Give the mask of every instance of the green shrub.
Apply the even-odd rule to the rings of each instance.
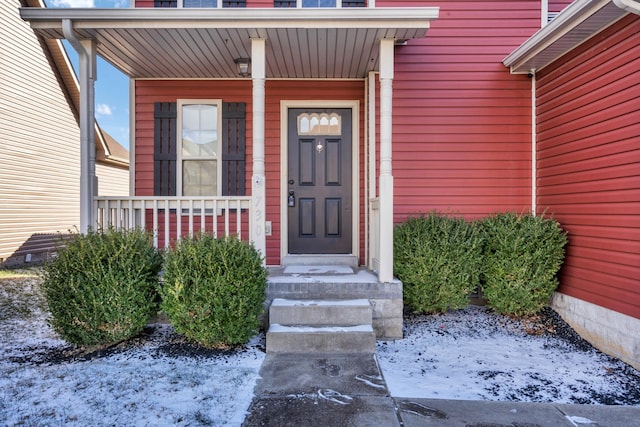
[[[432,213],[426,216],[414,217],[396,227],[394,234],[394,273],[403,283],[405,301],[414,312],[424,313],[443,312],[449,309],[461,308],[469,304],[469,295],[479,283],[482,258],[482,238],[475,224],[467,222],[462,218]]]
[[[170,320],[176,331],[184,335],[189,339],[208,347],[220,347],[245,343],[257,332],[265,298],[267,270],[263,267],[260,253],[252,246],[235,238],[217,239],[209,235],[201,235],[193,238],[186,238],[180,241],[174,250],[167,254],[163,282],[159,291],[162,298],[161,307]]]
[[[558,285],[557,273],[561,266],[564,258],[564,248],[567,242],[566,234],[555,220],[543,216],[519,215],[512,213],[505,213],[491,216],[481,221],[486,240],[485,257],[483,272],[483,294],[489,305],[501,313],[519,316],[534,314],[547,305],[550,297]]]
[[[68,342],[81,345],[102,345],[120,341],[138,334],[157,310],[158,306],[155,289],[162,264],[162,257],[153,246],[151,237],[142,231],[119,231],[109,230],[105,232],[89,231],[86,235],[80,234],[73,235],[59,247],[57,257],[44,267],[43,289],[51,315],[50,324]]]

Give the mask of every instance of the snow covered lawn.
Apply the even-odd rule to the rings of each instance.
[[[245,348],[227,351],[209,350],[191,345],[175,334],[170,326],[163,324],[150,325],[135,339],[111,348],[92,352],[83,352],[59,340],[45,321],[47,315],[39,288],[39,279],[28,271],[21,277],[8,277],[0,271],[0,425],[65,425],[69,426],[104,425],[158,426],[189,425],[239,426],[246,415],[264,356],[264,335],[258,335]],[[597,352],[578,338],[551,312],[534,322],[524,323],[494,314],[481,306],[436,316],[414,316],[405,320],[405,339],[377,343],[377,357],[393,397],[530,401],[543,402],[640,405],[640,373],[617,360]]]
[[[98,352],[82,354],[57,338],[45,321],[42,298],[38,290],[38,278],[29,275],[21,278],[0,278],[0,425],[37,425],[94,426],[105,425],[152,426],[196,425],[240,426],[253,396],[253,391],[264,356],[264,344],[259,335],[242,351],[217,351],[202,349],[189,345],[174,334],[170,326],[157,324],[145,329],[141,337],[128,343]]]
[[[579,404],[640,405],[640,372],[625,364],[594,349],[563,322],[556,312],[546,309],[543,315],[526,322],[517,321],[505,316],[497,315],[487,308],[472,306],[465,309],[432,316],[415,316],[405,320],[405,339],[392,342],[378,342],[377,357],[390,392],[393,397],[562,403]]]

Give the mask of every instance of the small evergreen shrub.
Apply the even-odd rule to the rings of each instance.
[[[517,215],[513,213],[505,213],[491,216],[481,221],[486,240],[485,257],[483,272],[483,295],[490,306],[501,313],[519,316],[535,314],[548,304],[549,299],[558,285],[557,274],[564,259],[564,248],[567,242],[566,234],[555,220],[543,216]]]
[[[48,306],[52,316],[49,321],[52,326],[66,341],[80,345],[103,345],[117,342],[132,337],[139,333],[157,311],[157,294],[155,290],[162,263],[162,257],[153,246],[151,237],[141,230],[129,231],[108,230],[104,232],[90,231],[86,234],[77,234],[65,239],[55,258],[44,267],[43,289]]]
[[[403,283],[405,301],[414,312],[421,313],[444,312],[448,309],[464,308],[469,302],[469,296],[478,284],[481,268],[483,243],[478,228],[475,224],[466,222],[463,218],[431,213],[429,215],[410,218],[395,228],[394,234],[394,273]]]
[[[217,239],[210,235],[202,235],[192,238],[185,238],[178,243],[175,249],[166,255],[163,283],[158,290],[162,298],[161,307],[170,320],[175,330],[190,339],[208,347],[221,347],[246,343],[257,332],[265,298],[267,271],[263,266],[260,254],[253,246],[234,237]]]

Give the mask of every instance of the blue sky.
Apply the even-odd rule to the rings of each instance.
[[[129,148],[129,81],[127,77],[98,56],[97,66],[98,70],[98,78],[95,86],[96,118],[102,129],[108,133],[127,149]],[[45,0],[48,7],[56,8],[65,7],[95,7],[100,8],[129,7],[129,0]],[[78,63],[76,51],[65,41],[65,47],[74,67],[78,70]]]

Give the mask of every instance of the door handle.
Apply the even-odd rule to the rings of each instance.
[[[295,198],[294,191],[292,190],[289,191],[288,201],[287,203],[288,207],[295,207]]]

